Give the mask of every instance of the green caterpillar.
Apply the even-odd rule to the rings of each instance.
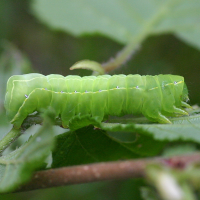
[[[112,76],[108,75],[97,76],[87,76],[83,77],[70,75],[65,77],[61,75],[51,75],[45,76],[41,74],[33,73],[31,74],[21,75],[17,75],[10,77],[7,83],[7,91],[5,99],[5,106],[8,118],[10,121],[16,128],[20,128],[25,118],[30,114],[36,111],[41,112],[42,109],[47,109],[51,107],[56,111],[56,115],[61,118],[63,127],[68,127],[69,121],[77,115],[80,116],[89,115],[100,122],[108,115],[121,116],[127,114],[142,114],[151,121],[162,123],[172,123],[167,117],[170,116],[177,116],[188,115],[188,113],[181,108],[191,106],[186,103],[188,100],[188,92],[187,87],[182,76],[172,75],[143,76],[139,75],[116,75]]]

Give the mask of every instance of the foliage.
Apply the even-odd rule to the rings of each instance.
[[[199,27],[198,21],[199,17],[200,2],[197,0],[190,1],[184,0],[167,0],[163,1],[155,0],[148,1],[142,0],[127,0],[123,1],[119,0],[114,1],[110,0],[98,1],[91,0],[75,1],[61,1],[55,5],[55,0],[35,0],[33,3],[33,10],[37,17],[53,28],[69,31],[77,36],[87,33],[91,34],[96,32],[107,35],[109,37],[125,44],[134,39],[135,43],[138,44],[145,38],[151,34],[157,34],[173,32],[186,41],[199,48],[200,48]],[[56,15],[51,13],[59,13]],[[69,19],[71,20],[64,20]]]
[[[17,188],[22,184],[31,178],[33,171],[37,169],[43,165],[45,166],[44,161],[52,149],[54,140],[53,139],[54,133],[53,135],[52,122],[48,115],[45,119],[44,124],[37,133],[35,133],[33,137],[30,137],[28,141],[19,148],[6,155],[2,156],[0,159],[0,170],[1,174],[0,179],[0,192],[8,192]]]
[[[200,49],[199,17],[200,3],[198,0],[186,1],[186,0],[172,0],[157,1],[157,0],[145,1],[145,0],[110,1],[95,1],[96,0],[60,1],[53,0],[35,0],[30,3],[33,16],[38,18],[43,24],[40,24],[44,32],[49,29],[42,40],[41,34],[34,34],[35,28],[32,28],[27,32],[19,26],[17,30],[23,31],[23,36],[26,48],[29,48],[30,38],[37,38],[32,47],[38,42],[39,37],[41,41],[49,35],[49,40],[39,47],[47,46],[47,50],[52,42],[52,35],[60,39],[55,40],[65,41],[64,37],[65,33],[55,32],[56,29],[76,36],[99,34],[126,45],[124,49],[113,59],[100,67],[97,65],[95,69],[84,65],[75,68],[86,68],[100,72],[99,73],[110,72],[115,69],[117,74],[119,71],[116,70],[122,63],[125,63],[142,43],[144,48],[141,51],[146,51],[145,56],[138,54],[131,65],[121,69],[122,73],[134,73],[138,71],[138,65],[148,74],[153,67],[153,73],[183,73],[179,75],[192,74],[189,80],[189,92],[191,87],[199,97],[197,87],[199,83],[192,80],[196,74],[199,81],[198,72],[200,61],[198,60],[199,52],[184,44],[178,44],[178,48],[176,48],[172,38],[172,43],[168,44],[166,38],[157,37],[149,40],[148,36],[172,33],[184,42],[199,50]],[[198,152],[199,149],[200,135],[200,113],[199,107],[194,105],[193,110],[188,110],[191,115],[186,117],[171,118],[172,125],[161,125],[161,124],[151,123],[142,117],[109,118],[106,122],[99,123],[86,117],[85,118],[76,118],[74,122],[70,124],[70,130],[52,128],[52,115],[43,115],[44,123],[38,131],[32,126],[33,136],[30,136],[30,130],[26,128],[35,123],[41,124],[41,119],[35,120],[34,116],[30,116],[19,133],[16,133],[15,138],[11,138],[5,142],[1,150],[6,148],[0,158],[0,193],[13,191],[29,180],[35,170],[48,167],[44,164],[55,141],[55,146],[52,153],[52,162],[48,160],[48,166],[54,168],[89,163],[181,154]],[[149,166],[147,170],[149,185],[144,180],[131,180],[126,182],[116,183],[113,199],[160,199],[161,197],[166,198],[157,183],[161,180],[157,178],[162,171],[162,174],[172,177],[189,199],[195,199],[192,190],[195,190],[197,198],[199,191],[199,165],[191,165],[183,170],[175,170],[169,167]],[[37,58],[42,55],[44,58],[40,61],[39,65],[47,68],[46,74],[52,73],[49,66],[52,58],[60,58],[54,62],[57,70],[61,58],[58,55],[64,52],[68,59],[74,58],[75,62],[81,59],[106,60],[107,57],[111,57],[110,49],[114,52],[117,46],[104,38],[97,44],[89,41],[93,39],[86,39],[84,44],[83,39],[75,39],[70,36],[66,36],[70,38],[65,44],[62,49],[51,47],[52,54],[45,58],[45,52],[48,52],[41,47],[34,51],[34,48],[26,52],[34,52],[30,56],[35,65],[39,64],[33,58]],[[9,43],[0,58],[1,137],[11,128],[5,120],[5,112],[3,108],[6,81],[10,75],[31,72],[29,59]],[[72,193],[71,199],[88,197],[90,194],[91,198],[107,199],[109,195],[105,193],[106,188],[110,190],[111,183],[105,183],[105,188],[100,183],[98,187],[104,191],[99,196],[94,192],[97,188],[88,189],[86,184],[80,189],[81,186],[76,186],[77,189],[72,189],[69,187],[68,194]],[[2,5],[0,3],[0,10],[12,3],[8,3],[5,0]],[[46,199],[54,198],[49,191],[46,195]],[[76,54],[77,46],[83,46],[81,51]],[[189,69],[188,62],[192,64],[196,70]],[[11,37],[17,37],[13,42],[20,41],[20,37],[16,35]],[[152,46],[153,40],[157,41],[156,46]],[[70,48],[66,50],[66,43],[69,43]],[[103,50],[101,45],[109,45]],[[177,66],[177,71],[171,66]],[[55,123],[60,125],[59,119]],[[44,25],[48,26],[44,31]],[[185,54],[187,48],[190,50]],[[23,136],[20,136],[27,129]],[[37,199],[41,198],[38,194]]]
[[[91,126],[76,130],[75,131],[71,131],[58,136],[55,149],[53,153],[53,160],[52,167],[59,167],[90,163],[120,160],[130,159],[151,156],[157,155],[161,151],[165,144],[165,142],[156,141],[150,136],[141,135],[132,133],[131,132],[132,136],[129,140],[123,141],[118,138],[109,135],[104,131],[100,129],[95,129]]]

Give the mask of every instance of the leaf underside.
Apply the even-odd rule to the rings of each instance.
[[[108,0],[96,1],[92,0],[72,1],[57,1],[56,4],[54,0],[34,0],[32,6],[33,11],[39,19],[54,29],[64,30],[78,36],[85,34],[90,34],[99,33],[107,36],[121,43],[125,44],[133,40],[135,41],[135,44],[140,44],[147,36],[155,34],[173,33],[188,43],[200,49],[200,22],[199,24],[200,2],[196,0],[189,1],[185,0],[167,0],[163,1],[153,0],[149,1],[143,0],[114,0],[116,1]]]

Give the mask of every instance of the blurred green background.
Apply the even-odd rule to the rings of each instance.
[[[77,38],[65,32],[52,30],[33,16],[30,7],[31,0],[0,0],[0,56],[5,52],[5,41],[9,42],[16,47],[27,56],[34,71],[44,74],[49,74],[54,73],[65,75],[74,74],[81,75],[90,75],[92,71],[82,70],[69,71],[70,66],[79,60],[86,59],[94,60],[103,63],[113,57],[122,49],[123,45],[116,42],[99,34],[93,35],[87,35]],[[171,34],[148,37],[133,57],[133,58],[122,67],[111,72],[113,74],[134,74],[136,73],[144,75],[166,74],[168,73],[181,75],[185,77],[185,81],[188,86],[191,104],[198,104],[200,101],[200,97],[198,93],[200,86],[199,71],[200,73],[200,51],[192,46],[188,45]],[[139,186],[145,187],[146,183],[142,180],[132,180],[87,184],[62,187],[16,194],[0,195],[1,200],[6,199],[97,199],[141,199]],[[1,87],[4,88],[5,86],[2,82]]]
[[[122,48],[124,46],[112,40],[100,35],[86,35],[82,37],[76,38],[71,35],[61,31],[52,30],[42,23],[31,14],[30,1],[24,0],[20,0],[16,1],[12,0],[0,0],[0,36],[1,40],[5,39],[13,43],[18,48],[27,55],[30,60],[35,71],[44,74],[58,73],[64,75],[74,74],[81,75],[90,75],[91,71],[82,70],[76,71],[78,70],[70,71],[69,69],[71,65],[80,60],[85,59],[91,59],[102,63],[107,61],[112,57],[114,57]],[[178,39],[173,35],[168,34],[149,37],[145,40],[137,53],[133,56],[131,60],[122,67],[112,72],[112,74],[116,74],[123,73],[123,74],[136,73],[144,75],[166,74],[167,73],[180,75],[184,76],[189,89],[191,102],[193,104],[198,103],[200,99],[196,89],[200,87],[199,73],[200,67],[200,51]]]

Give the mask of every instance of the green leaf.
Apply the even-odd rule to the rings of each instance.
[[[76,130],[81,128],[92,124],[93,125],[99,127],[101,126],[100,122],[94,118],[93,117],[92,119],[90,114],[82,116],[77,115],[72,118],[69,122],[69,126],[70,130]]]
[[[128,132],[137,133],[142,135],[151,136],[156,140],[165,141],[191,141],[200,143],[200,114],[196,114],[194,113],[198,111],[197,109],[191,116],[185,117],[176,117],[169,119],[174,123],[172,124],[162,124],[148,123],[147,119],[143,118],[133,118],[130,120],[126,119],[122,120],[118,120],[119,123],[115,120],[110,119],[116,123],[100,123],[96,120],[95,119],[88,116],[80,117],[76,116],[70,123],[70,129],[72,130],[76,130],[83,127],[91,124],[96,126],[106,131],[117,132]],[[146,123],[144,124],[137,124],[137,122]],[[123,122],[127,122],[124,125]],[[128,144],[125,146],[128,147]]]
[[[134,141],[124,142],[117,139],[108,135],[105,131],[99,129],[95,129],[91,126],[74,131],[71,131],[58,136],[57,137],[57,143],[53,153],[53,167],[59,167],[90,163],[97,162],[109,161],[125,159],[138,158],[142,156],[152,156],[158,154],[166,143],[156,141],[149,136],[139,135],[141,136],[135,135]]]
[[[170,141],[175,141],[180,140],[187,141],[191,141],[200,143],[200,114],[196,115],[195,115],[187,117],[171,118],[172,123],[174,124],[126,124],[106,123],[102,123],[101,128],[108,131],[124,131],[135,132],[147,135],[149,135],[153,136],[155,140]]]
[[[163,153],[161,154],[166,157],[170,157],[174,156],[181,155],[191,154],[197,151],[196,145],[194,144],[181,144],[177,145],[178,144],[171,146],[165,149]]]
[[[144,200],[160,200],[160,197],[159,199],[158,195],[152,188],[148,187],[141,187],[140,192],[141,190],[141,195],[143,199]]]
[[[145,187],[147,185],[146,181],[143,179],[137,178],[133,178],[135,179],[130,179],[123,182],[121,180],[121,184],[119,189],[117,190],[115,190],[119,200],[144,200],[141,195],[141,186],[142,188]],[[155,200],[154,198],[153,200]]]
[[[199,21],[200,5],[200,0],[166,0],[162,1],[154,0],[149,1],[143,0],[105,0],[99,1],[93,0],[71,1],[39,0],[34,0],[32,8],[36,16],[44,22],[53,28],[67,31],[77,36],[88,33],[92,34],[97,33],[103,34],[119,42],[124,43],[134,40],[136,44],[140,44],[147,36],[164,33],[174,33],[178,36],[196,47],[200,48],[200,25]]]
[[[45,160],[53,146],[53,133],[51,124],[52,124],[50,120],[45,117],[46,121],[45,119],[44,125],[40,128],[38,132],[31,137],[30,137],[29,141],[19,148],[12,152],[7,155],[0,157],[0,193],[9,192],[15,190],[17,187],[26,182],[31,178],[33,171],[37,169],[42,166],[43,166]]]

